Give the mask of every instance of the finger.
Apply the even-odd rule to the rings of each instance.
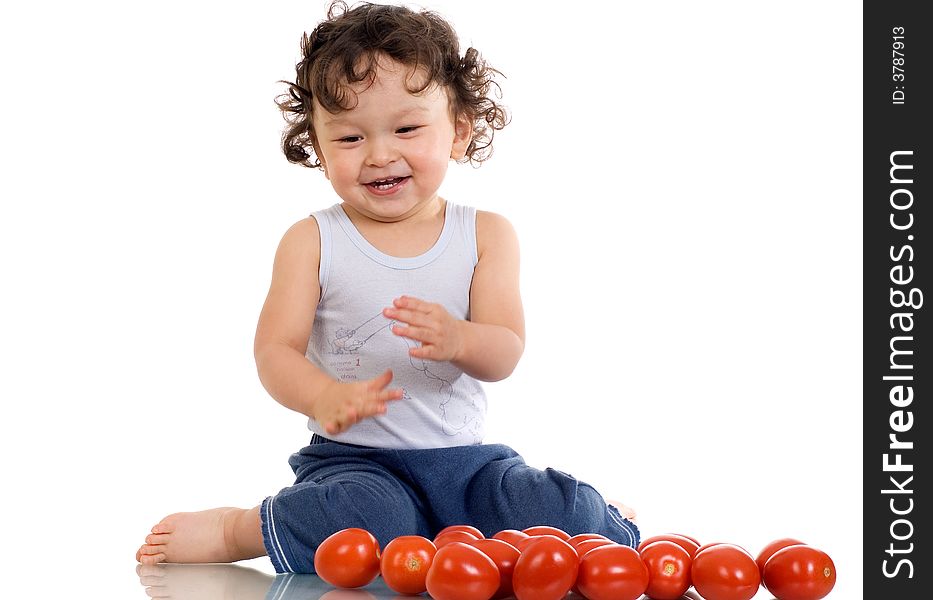
[[[383,390],[373,397],[374,402],[383,403],[403,398],[404,394],[404,389],[387,389]]]
[[[425,346],[415,347],[409,349],[409,355],[416,358],[432,360],[436,360],[437,353],[436,350],[436,346],[430,345]]]
[[[371,404],[367,407],[365,409],[361,415],[361,419],[378,415],[384,414],[388,411],[385,402],[376,401]]]
[[[384,309],[384,316],[406,324],[420,326],[427,326],[431,324],[431,319],[427,313],[406,309],[399,309],[388,308]]]
[[[387,369],[385,372],[369,381],[369,390],[380,390],[385,388],[391,383],[393,376],[391,369]]]
[[[392,327],[392,332],[397,335],[424,343],[432,344],[437,342],[438,338],[434,330],[422,327],[413,327],[397,325]]]
[[[422,312],[429,312],[430,304],[420,299],[408,296],[402,296],[393,300],[393,305],[397,308],[401,308],[415,310]]]
[[[336,435],[341,433],[345,431],[352,423],[345,423],[342,418],[338,420],[332,421],[325,425],[325,431],[330,435]]]

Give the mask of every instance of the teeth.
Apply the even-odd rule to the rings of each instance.
[[[376,180],[368,184],[379,189],[387,189],[399,183],[403,178],[397,177],[393,178],[389,178]]]

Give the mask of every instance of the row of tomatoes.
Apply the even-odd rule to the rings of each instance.
[[[478,529],[464,524],[447,527],[432,540],[419,536],[397,536],[381,551],[376,538],[361,528],[339,530],[322,542],[315,553],[314,565],[319,578],[341,589],[365,586],[381,574],[387,586],[397,593],[415,595],[427,591],[434,600],[493,600],[514,596],[519,600],[559,600],[572,590],[591,600],[635,600],[644,594],[655,600],[679,600],[692,585],[706,600],[751,600],[762,583],[780,600],[817,600],[829,593],[835,582],[835,567],[827,554],[791,538],[778,539],[764,548],[756,559],[738,545],[718,543],[701,546],[693,537],[669,533],[644,540],[636,550],[613,542],[601,535],[590,533],[571,536],[562,530],[546,526],[501,531],[487,540]]]

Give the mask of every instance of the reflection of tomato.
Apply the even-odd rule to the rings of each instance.
[[[544,525],[540,525],[527,528],[521,531],[529,536],[552,535],[566,541],[571,538],[570,534],[558,528]]]
[[[577,553],[566,541],[551,535],[540,535],[532,538],[525,546],[515,566],[513,577],[513,591],[518,600],[558,600],[564,597],[576,581],[579,561]]]
[[[757,592],[760,585],[760,575],[755,561],[747,551],[733,544],[717,543],[697,552],[693,560],[691,571],[692,582],[698,593],[708,600],[750,600]]]
[[[513,595],[512,577],[516,563],[521,554],[518,549],[507,542],[499,539],[481,539],[469,544],[479,549],[496,563],[500,577],[500,585],[492,599],[506,598]]]
[[[788,546],[805,544],[801,541],[793,538],[782,538],[773,541],[766,545],[757,556],[756,561],[759,571],[763,576],[765,564],[770,557],[779,550]]]
[[[590,600],[636,600],[646,591],[649,581],[648,569],[636,550],[630,547],[617,544],[613,544],[595,548],[586,553],[580,563],[577,585],[581,593]]]
[[[824,597],[833,589],[836,578],[836,570],[833,562],[826,552],[805,545],[796,545],[783,548],[774,553],[766,563],[763,576],[767,589],[780,600],[817,600]]]
[[[336,587],[347,588],[361,587],[373,581],[379,573],[380,565],[380,550],[378,542],[372,534],[360,528],[348,528],[336,532],[324,540],[318,547],[314,556],[314,568],[318,576],[326,582]]]
[[[477,528],[473,526],[467,525],[451,525],[442,529],[435,537],[450,531],[464,531],[472,534],[478,539],[482,539],[486,536]]]
[[[530,537],[524,532],[513,529],[508,529],[497,532],[493,535],[493,539],[499,539],[509,543],[515,546],[517,541]]]
[[[332,589],[320,596],[318,600],[377,600],[375,596],[365,590],[357,589]]]
[[[426,579],[427,592],[434,600],[489,600],[499,587],[499,573],[494,561],[477,548],[461,542],[453,542],[438,549]]]
[[[641,550],[640,555],[648,570],[649,580],[646,595],[655,600],[679,600],[691,585],[690,573],[692,560],[687,550],[674,542],[661,540],[647,545]]]
[[[436,546],[429,540],[420,536],[399,536],[388,543],[382,553],[381,562],[381,574],[387,586],[394,591],[401,594],[420,594],[426,591],[426,577],[436,552]]]
[[[673,542],[679,545],[687,551],[692,559],[701,547],[701,546],[691,538],[678,534],[663,534],[650,537],[642,540],[637,549],[640,553],[643,548],[652,543],[658,541],[668,541]]]
[[[433,542],[438,549],[452,542],[458,542],[469,543],[482,538],[479,538],[474,534],[464,530],[457,529],[439,533],[434,539]]]

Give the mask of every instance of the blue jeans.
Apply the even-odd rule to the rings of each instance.
[[[543,471],[530,467],[512,448],[498,444],[410,450],[378,449],[333,442],[316,435],[311,442],[288,460],[296,476],[295,484],[264,500],[260,511],[263,541],[276,572],[313,573],[314,551],[332,533],[351,526],[365,529],[374,535],[382,548],[398,535],[419,535],[432,539],[444,527],[454,524],[474,525],[488,537],[503,529],[522,529],[536,525],[551,525],[572,534],[595,532],[633,548],[640,541],[637,527],[606,502],[593,487],[551,467]]]

